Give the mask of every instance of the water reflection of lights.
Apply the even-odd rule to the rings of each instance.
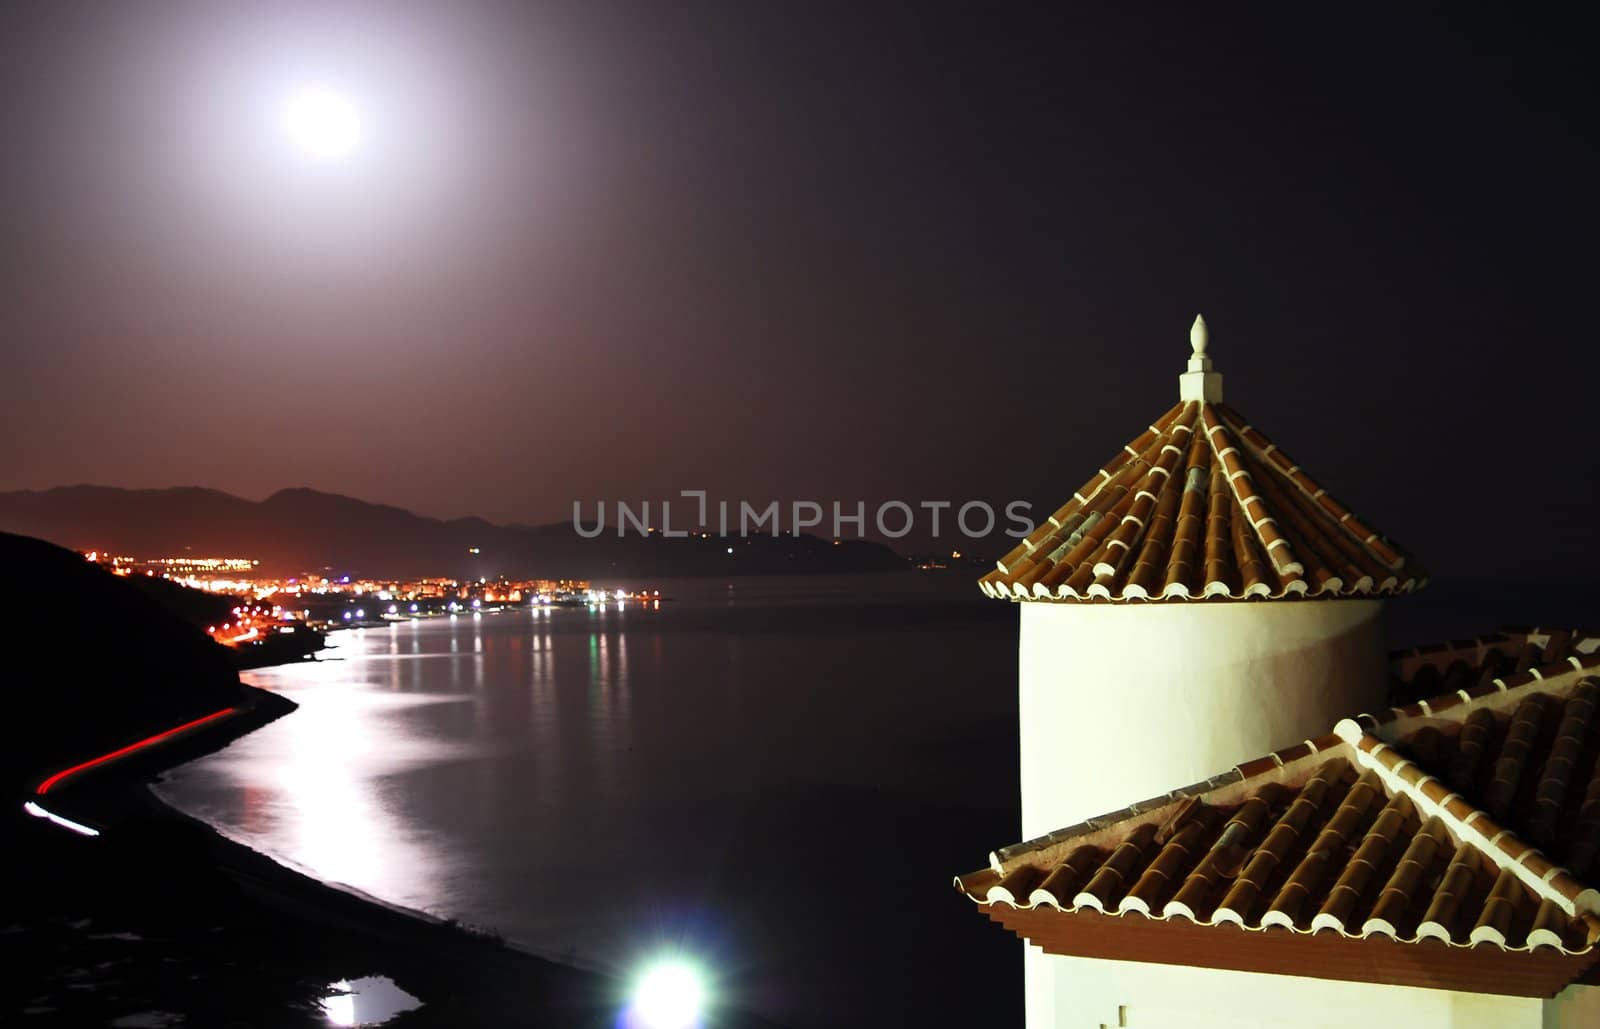
[[[279,813],[292,818],[293,859],[327,877],[388,897],[433,902],[438,895],[434,883],[439,862],[424,840],[387,801],[383,778],[449,757],[448,747],[408,738],[391,714],[399,704],[352,687],[323,686],[314,702],[302,702],[301,710],[284,722],[292,732],[285,760],[261,771],[286,800]]]
[[[401,1013],[421,1007],[421,1002],[383,975],[347,980],[341,980],[329,985],[330,996],[324,997],[321,1003],[322,1010],[330,1025],[343,1027],[380,1025]]]
[[[390,901],[495,924],[528,916],[484,905],[501,902],[483,886],[503,846],[542,847],[543,826],[575,814],[571,798],[582,795],[590,805],[616,805],[638,791],[635,716],[651,695],[635,691],[657,678],[664,638],[636,639],[629,630],[650,620],[637,598],[590,614],[582,606],[415,622],[332,634],[324,660],[249,673],[248,679],[300,703],[300,709],[171,778],[179,803],[244,841],[326,879],[342,882]]]
[[[250,672],[251,681],[277,690],[300,705],[298,710],[205,761],[213,774],[221,773],[251,791],[253,801],[235,815],[209,819],[238,830],[243,838],[324,879],[343,883],[398,903],[434,907],[448,900],[441,881],[450,871],[447,848],[436,848],[429,834],[419,829],[396,803],[401,794],[387,786],[396,774],[469,756],[469,749],[410,732],[402,713],[421,705],[461,702],[467,698],[440,694],[410,694],[396,691],[393,677],[403,662],[388,656],[388,633],[378,636],[347,636],[340,649],[347,662],[329,662]],[[378,659],[366,674],[352,672],[365,656]]]
[[[355,997],[349,981],[341,980],[330,985],[333,994],[323,999],[321,1005],[325,1015],[332,1025],[344,1027],[355,1026]]]

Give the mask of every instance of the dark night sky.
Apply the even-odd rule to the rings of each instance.
[[[0,490],[85,482],[133,486],[208,485],[251,497],[300,484],[441,514],[526,522],[565,519],[573,499],[662,497],[700,486],[726,498],[1030,500],[1051,508],[1174,400],[1192,314],[1205,312],[1230,400],[1360,512],[1448,575],[1597,574],[1594,540],[1596,196],[1595,33],[1559,13],[1516,24],[1468,14],[1346,8],[1332,21],[1284,5],[1229,19],[1205,4],[1167,12],[862,10],[813,4],[504,5],[275,3],[9,4],[0,15],[0,313]],[[367,140],[348,163],[314,166],[286,147],[273,112],[304,81],[336,84],[362,108]]]

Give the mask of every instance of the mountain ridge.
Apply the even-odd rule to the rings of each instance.
[[[905,560],[881,544],[863,540],[826,541],[807,535],[662,539],[661,535],[619,537],[612,531],[590,540],[579,536],[570,524],[499,525],[475,516],[445,520],[416,514],[403,508],[301,486],[283,488],[256,502],[204,486],[125,488],[84,483],[46,489],[0,492],[0,530],[40,538],[77,550],[103,550],[141,559],[182,556],[252,558],[264,574],[337,573],[386,578],[445,576],[458,578],[527,577],[605,578],[883,571],[906,568]]]

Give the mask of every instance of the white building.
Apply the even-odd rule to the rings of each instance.
[[[1024,937],[1028,1027],[1342,1025],[1373,1017],[1408,1026],[1600,1025],[1600,1005],[1578,981],[1596,972],[1600,896],[1585,885],[1600,837],[1600,691],[1585,684],[1600,638],[1532,632],[1413,654],[1396,664],[1383,652],[1382,598],[1416,589],[1425,581],[1411,557],[1341,505],[1268,439],[1224,403],[1203,320],[1197,318],[1179,403],[1128,445],[979,584],[988,595],[1020,602],[1019,691],[1023,843],[995,851],[989,868],[956,881],[988,914]],[[1386,694],[1410,679],[1459,692],[1360,722],[1341,718],[1387,707]]]

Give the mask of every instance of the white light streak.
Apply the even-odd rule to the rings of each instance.
[[[33,816],[46,819],[62,827],[86,836],[95,837],[100,835],[99,830],[93,828],[63,817],[47,810],[32,801],[23,804],[24,811]]]

